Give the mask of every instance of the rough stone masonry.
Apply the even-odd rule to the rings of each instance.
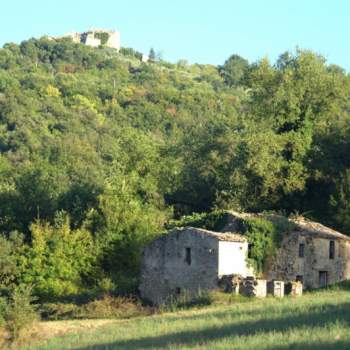
[[[322,287],[345,280],[350,278],[350,238],[318,223],[299,218],[293,220],[293,229],[285,235],[280,246],[275,255],[271,256],[262,276],[257,276],[247,262],[249,247],[248,240],[242,235],[233,232],[237,230],[237,220],[253,214],[242,214],[231,212],[228,216],[228,222],[222,232],[215,232],[192,227],[174,229],[167,234],[149,244],[143,251],[143,256],[140,291],[142,297],[156,304],[165,303],[170,297],[179,295],[185,292],[195,295],[198,291],[217,289],[219,282],[224,276],[257,277],[262,277],[266,280],[273,280],[282,281],[292,288],[295,295],[300,294],[300,286],[304,285],[305,289]],[[279,293],[282,297],[284,292],[281,285]],[[294,285],[295,281],[299,280],[300,284]]]

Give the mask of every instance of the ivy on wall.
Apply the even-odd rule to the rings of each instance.
[[[102,46],[106,45],[107,41],[108,43],[109,38],[109,34],[105,32],[97,32],[99,33],[95,33],[94,37],[101,40],[101,44]]]
[[[249,251],[249,255],[247,258],[249,265],[252,266],[257,275],[261,275],[265,269],[268,257],[274,256],[282,241],[284,235],[290,232],[296,225],[285,217],[277,215],[268,215],[264,217],[254,217],[242,219],[239,220],[240,232],[246,236],[250,246]]]

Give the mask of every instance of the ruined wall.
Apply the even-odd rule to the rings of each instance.
[[[151,301],[156,304],[164,303],[170,295],[174,296],[183,292],[196,293],[200,290],[212,289],[217,287],[218,275],[218,242],[217,238],[209,236],[197,229],[191,228],[180,230],[175,230],[145,248],[143,255],[143,260],[140,289],[142,297]],[[190,248],[190,260],[189,262],[188,250]]]
[[[151,301],[155,303],[159,303],[167,291],[167,286],[163,283],[165,274],[165,251],[166,237],[162,237],[144,248],[142,255],[141,278],[141,282],[139,288],[142,297],[147,300]]]
[[[101,40],[97,38],[94,37],[94,33],[88,33],[85,38],[84,40],[84,44],[88,46],[95,47],[99,47],[101,44]]]
[[[350,279],[350,242],[343,239],[319,237],[302,231],[300,232],[293,232],[284,239],[280,248],[275,257],[270,263],[267,273],[268,279],[280,279],[286,281],[294,281],[297,279],[302,279],[305,288],[317,288],[322,286],[322,273],[326,273],[327,284],[332,284],[346,279]],[[329,249],[330,241],[334,241],[334,259],[329,259]],[[299,257],[299,245],[304,243],[304,257]]]
[[[118,50],[119,52],[120,48],[120,33],[118,32],[108,32],[109,36],[108,40],[106,44],[107,47],[113,48]]]
[[[70,33],[63,36],[64,37],[68,37],[72,38],[72,41],[76,43],[82,43],[88,46],[94,47],[98,47],[102,44],[100,39],[95,37],[95,33],[107,33],[109,36],[107,41],[105,45],[107,47],[113,48],[119,51],[121,46],[120,41],[120,33],[116,31],[112,31],[100,29],[96,29],[98,30],[91,30],[86,32],[80,33]],[[62,37],[57,37],[55,38],[59,39]]]
[[[237,242],[219,241],[219,267],[218,272],[219,276],[227,275],[236,274],[240,275],[244,277],[251,276],[255,276],[253,269],[248,267],[246,261],[248,250],[248,242]]]

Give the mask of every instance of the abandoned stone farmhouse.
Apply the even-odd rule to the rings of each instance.
[[[143,251],[143,258],[140,291],[142,297],[156,304],[166,302],[168,298],[184,292],[195,293],[199,290],[212,290],[218,288],[218,283],[224,276],[233,275],[244,277],[256,277],[254,271],[247,262],[250,246],[245,236],[236,232],[236,221],[251,214],[241,214],[230,212],[227,223],[220,233],[192,227],[174,229],[167,234],[149,244]],[[270,280],[295,281],[301,281],[306,289],[322,287],[350,278],[350,241],[349,237],[317,223],[298,218],[294,220],[293,230],[285,235],[275,255],[270,257],[262,277]]]
[[[237,274],[244,276],[252,275],[253,271],[246,265],[246,257],[248,249],[248,243],[243,236],[235,234],[220,233],[192,227],[181,229],[174,229],[167,235],[156,240],[144,249],[143,258],[142,281],[140,287],[142,297],[156,304],[164,302],[169,295],[175,295],[185,291],[193,291],[213,289],[217,287],[219,277],[224,275]]]
[[[283,239],[281,247],[273,258],[267,272],[267,278],[272,279],[293,280],[297,280],[301,281],[306,289],[322,287],[345,280],[350,279],[350,237],[333,230],[318,223],[307,221],[303,219],[294,220],[295,225],[295,229]]]

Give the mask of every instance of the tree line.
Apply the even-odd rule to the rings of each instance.
[[[230,209],[255,212],[274,210],[287,214],[298,212],[345,232],[350,232],[350,77],[342,67],[327,64],[325,58],[308,50],[283,53],[274,64],[266,58],[252,63],[235,54],[228,58],[222,66],[190,64],[183,60],[175,64],[160,60],[142,64],[139,52],[125,48],[119,53],[107,48],[93,49],[67,39],[55,40],[43,38],[24,41],[20,45],[6,44],[0,51],[0,270],[1,291],[5,294],[15,286],[31,285],[34,294],[43,301],[105,291],[132,292],[137,287],[141,248],[164,231],[167,223],[182,216],[219,209]]]

